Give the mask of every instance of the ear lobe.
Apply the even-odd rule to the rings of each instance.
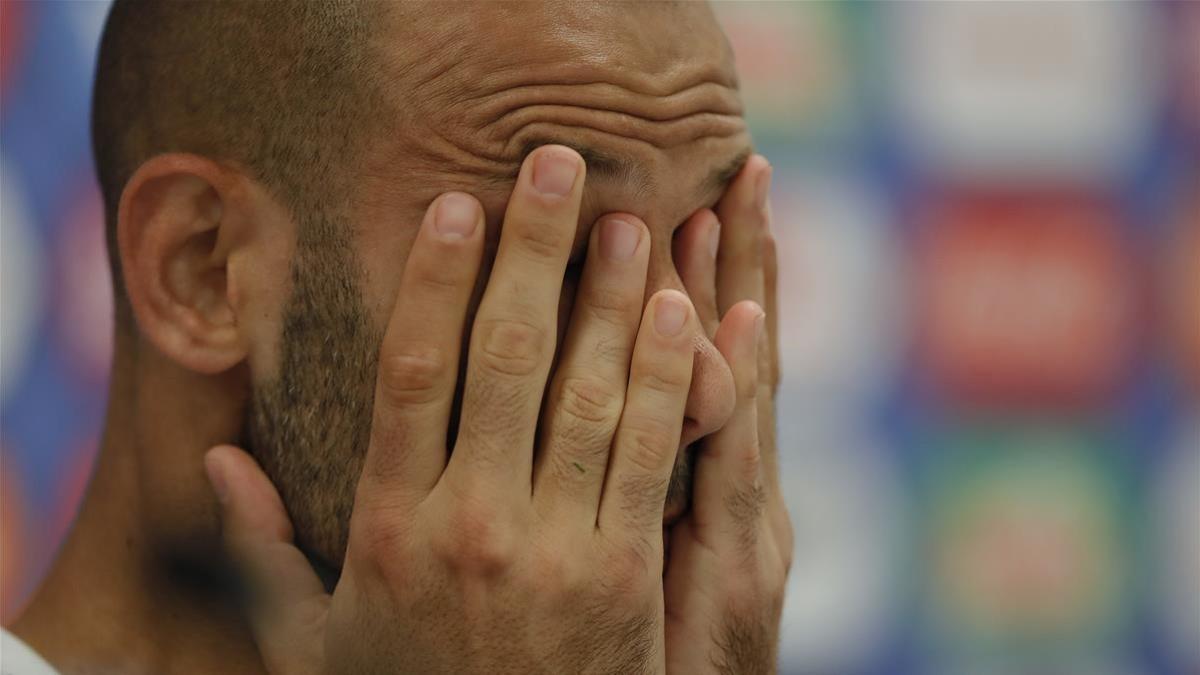
[[[230,300],[226,264],[229,253],[227,241],[237,239],[231,231],[239,221],[234,215],[233,176],[209,159],[184,153],[157,156],[142,164],[124,187],[118,215],[118,242],[125,285],[140,332],[161,352],[189,370],[212,375],[230,369],[246,357],[246,345],[237,325],[237,317]]]

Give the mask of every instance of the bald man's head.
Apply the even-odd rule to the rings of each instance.
[[[203,296],[218,305],[236,296],[237,336],[247,355],[235,370],[230,397],[245,396],[241,443],[255,456],[284,499],[300,546],[332,567],[341,564],[357,480],[369,438],[379,345],[411,245],[425,211],[439,194],[456,189],[476,196],[484,208],[488,250],[493,252],[518,167],[528,151],[544,143],[576,147],[589,164],[573,260],[579,262],[592,225],[606,212],[633,212],[648,225],[651,243],[646,295],[668,288],[685,291],[672,256],[673,232],[695,212],[714,206],[750,152],[730,49],[708,6],[700,3],[481,2],[477,3],[161,2],[117,1],[105,32],[97,74],[93,133],[107,211],[111,254],[122,192],[138,192],[130,177],[161,153],[188,152],[228,165],[248,195],[238,214],[224,213],[243,241],[270,242],[239,258],[244,276]],[[707,335],[697,335],[691,393],[682,434],[685,446],[712,432],[733,409],[732,374]],[[689,452],[681,452],[663,521],[681,516],[690,500]],[[560,322],[569,314],[578,265],[565,276]],[[250,182],[260,184],[290,215],[281,220]],[[140,336],[153,306],[133,303]],[[210,277],[239,271],[206,263],[195,266]],[[193,246],[211,261],[216,235]],[[288,251],[287,266],[271,266],[279,251]],[[487,280],[492,256],[485,255],[479,279]],[[127,262],[130,280],[148,273]]]

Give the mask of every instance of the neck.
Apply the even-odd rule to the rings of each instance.
[[[181,674],[186,673],[261,673],[263,665],[222,573],[216,508],[203,484],[200,447],[171,440],[191,436],[203,444],[208,436],[226,436],[211,429],[183,431],[176,424],[188,414],[174,414],[156,379],[143,377],[119,334],[104,435],[93,477],[80,513],[51,570],[24,613],[10,628],[64,674],[101,672]],[[187,408],[190,402],[176,402],[174,407]]]

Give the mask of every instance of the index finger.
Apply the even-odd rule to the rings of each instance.
[[[778,312],[775,250],[769,230],[770,210],[767,202],[772,170],[767,160],[760,155],[754,155],[747,162],[716,208],[723,226],[717,264],[718,307],[723,315],[741,301],[752,300],[764,308],[766,328],[760,338],[758,357],[759,387],[769,390],[758,397],[759,440],[762,446],[762,467],[765,485],[772,490],[777,490],[779,472],[777,447],[775,442],[774,391],[778,379],[777,316]]]
[[[448,422],[457,380],[461,344],[470,296],[474,288],[483,248],[483,210],[475,199],[464,193],[446,193],[435,200],[428,210],[405,263],[400,286],[379,353],[371,436],[359,489],[361,496],[381,487],[391,500],[396,490],[428,493],[445,469]]]
[[[585,171],[583,158],[568,147],[552,145],[538,148],[524,162],[506,211],[497,257],[472,330],[459,436],[446,473],[452,480],[465,481],[472,486],[490,485],[502,493],[530,495],[532,487],[532,456],[538,417],[556,344],[558,308],[566,266],[576,232]]]

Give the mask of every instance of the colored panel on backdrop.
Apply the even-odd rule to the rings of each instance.
[[[916,294],[921,325],[920,350],[928,377],[949,400],[969,406],[1027,407],[1032,406],[1075,407],[1098,403],[1114,393],[1126,371],[1136,343],[1142,302],[1134,262],[1110,202],[1102,197],[1070,193],[1003,191],[948,191],[931,196],[919,209]]]
[[[854,106],[856,79],[849,54],[847,18],[844,9],[833,3],[748,3],[741,5],[718,3],[714,8],[723,24],[735,55],[746,117],[760,141],[841,139],[855,132],[858,114]]]
[[[1002,423],[958,427],[934,433],[926,466],[924,508],[928,636],[935,659],[945,658],[981,667],[1050,664],[1103,654],[1123,637],[1131,619],[1131,580],[1135,566],[1127,469],[1113,440],[1098,430],[1006,420]]]
[[[1148,3],[925,3],[893,3],[886,13],[890,51],[887,77],[902,128],[903,144],[920,158],[920,163],[942,174],[989,176],[1104,178],[1118,175],[1141,150],[1165,88],[1159,12]]]

